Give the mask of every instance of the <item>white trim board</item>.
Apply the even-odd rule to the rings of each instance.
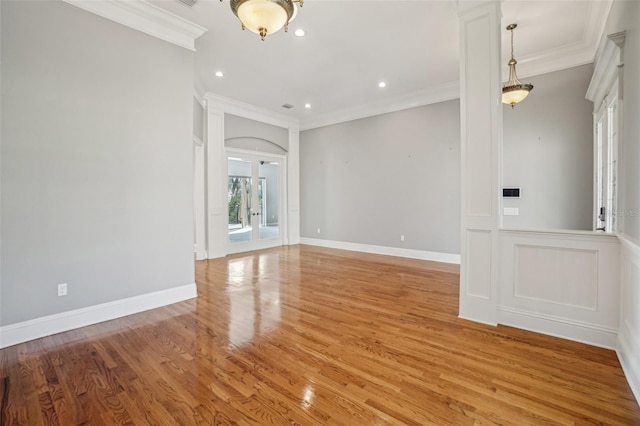
[[[617,355],[628,383],[637,401],[640,402],[640,336],[638,332],[638,322],[633,320],[638,316],[633,312],[624,312],[624,308],[620,320],[621,324],[618,336]],[[638,291],[640,283],[637,279],[640,275],[640,244],[634,239],[622,233],[617,235],[621,244],[621,284],[623,293],[622,297],[628,297]],[[636,274],[628,273],[635,269]],[[640,306],[635,306],[636,310],[640,309]]]
[[[98,1],[76,0],[62,0],[67,3],[110,20],[181,47],[195,51],[195,40],[201,36],[207,29],[169,12],[144,0],[104,0]]]
[[[598,111],[604,98],[611,89],[613,84],[620,74],[619,68],[624,66],[622,50],[625,38],[625,31],[619,33],[613,34],[607,37],[604,48],[600,53],[597,59],[594,71],[586,94],[586,98],[594,103],[594,112]]]
[[[615,349],[618,335],[617,330],[596,325],[539,313],[534,313],[511,308],[510,307],[498,306],[498,324],[515,327],[521,329],[574,341],[608,349]]]
[[[51,315],[6,326],[0,328],[0,349],[43,337],[87,326],[179,302],[197,297],[197,288],[195,283],[136,296],[124,299]]]
[[[638,262],[640,262],[640,243],[634,240],[627,235],[622,233],[615,234],[624,248],[629,251],[630,255]]]
[[[633,356],[634,355],[631,349],[630,344],[625,337],[625,333],[620,333],[618,341],[618,348],[616,349],[616,353],[622,367],[626,379],[638,403],[640,403],[640,365]]]
[[[270,110],[259,107],[209,92],[205,92],[204,99],[208,105],[213,106],[225,113],[272,125],[278,127],[288,129],[299,129],[299,120],[282,114],[276,113]]]
[[[328,240],[300,237],[300,244],[304,244],[323,247],[368,253],[408,258],[455,264],[460,264],[460,255],[447,253],[425,251],[419,250],[382,246],[354,243]]]

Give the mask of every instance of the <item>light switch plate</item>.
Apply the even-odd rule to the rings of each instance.
[[[513,208],[509,208],[505,207],[503,210],[503,215],[506,216],[518,216],[519,214],[519,208],[515,207]]]

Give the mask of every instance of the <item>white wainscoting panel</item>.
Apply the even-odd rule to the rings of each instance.
[[[526,231],[512,231],[500,230],[501,258],[499,312],[499,323],[613,349],[616,345],[619,320],[620,297],[619,274],[619,243],[615,236],[606,234]]]
[[[519,299],[525,299],[593,310],[597,310],[598,258],[598,250],[588,250],[515,244],[514,248],[515,257],[514,296]],[[545,265],[544,269],[539,267]]]
[[[621,294],[620,327],[618,338],[617,352],[628,382],[637,400],[640,401],[640,244],[623,235],[618,235],[621,245]]]
[[[469,277],[473,277],[473,279],[468,279],[465,286],[465,295],[478,298],[489,299],[491,296],[491,282],[492,276],[491,272],[492,260],[492,238],[491,231],[481,230],[466,230],[466,253],[468,253],[467,271]]]

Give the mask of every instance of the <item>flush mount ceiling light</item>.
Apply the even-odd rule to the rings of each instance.
[[[232,10],[241,22],[243,31],[245,28],[259,35],[263,41],[268,34],[272,34],[283,28],[287,32],[289,23],[293,20],[297,12],[297,6],[293,3],[298,3],[302,8],[303,4],[303,0],[230,0],[230,6]]]
[[[522,84],[517,77],[516,70],[516,66],[517,62],[514,58],[513,51],[513,31],[518,25],[514,23],[507,26],[506,29],[511,31],[511,58],[508,63],[509,69],[509,78],[502,90],[502,103],[509,104],[514,108],[516,103],[518,103],[525,99],[533,88],[532,84]]]

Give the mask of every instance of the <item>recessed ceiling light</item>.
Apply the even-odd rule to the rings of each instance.
[[[219,71],[217,71],[216,73],[215,71],[215,76],[218,77],[222,77],[224,76],[223,72]]]
[[[307,109],[311,108],[311,104],[307,103],[305,105],[306,110]]]
[[[382,81],[378,83],[378,87],[381,88],[382,88],[386,87],[386,83],[383,81]]]
[[[294,33],[296,37],[301,37],[305,36],[306,33],[305,32],[303,29],[297,29]]]

